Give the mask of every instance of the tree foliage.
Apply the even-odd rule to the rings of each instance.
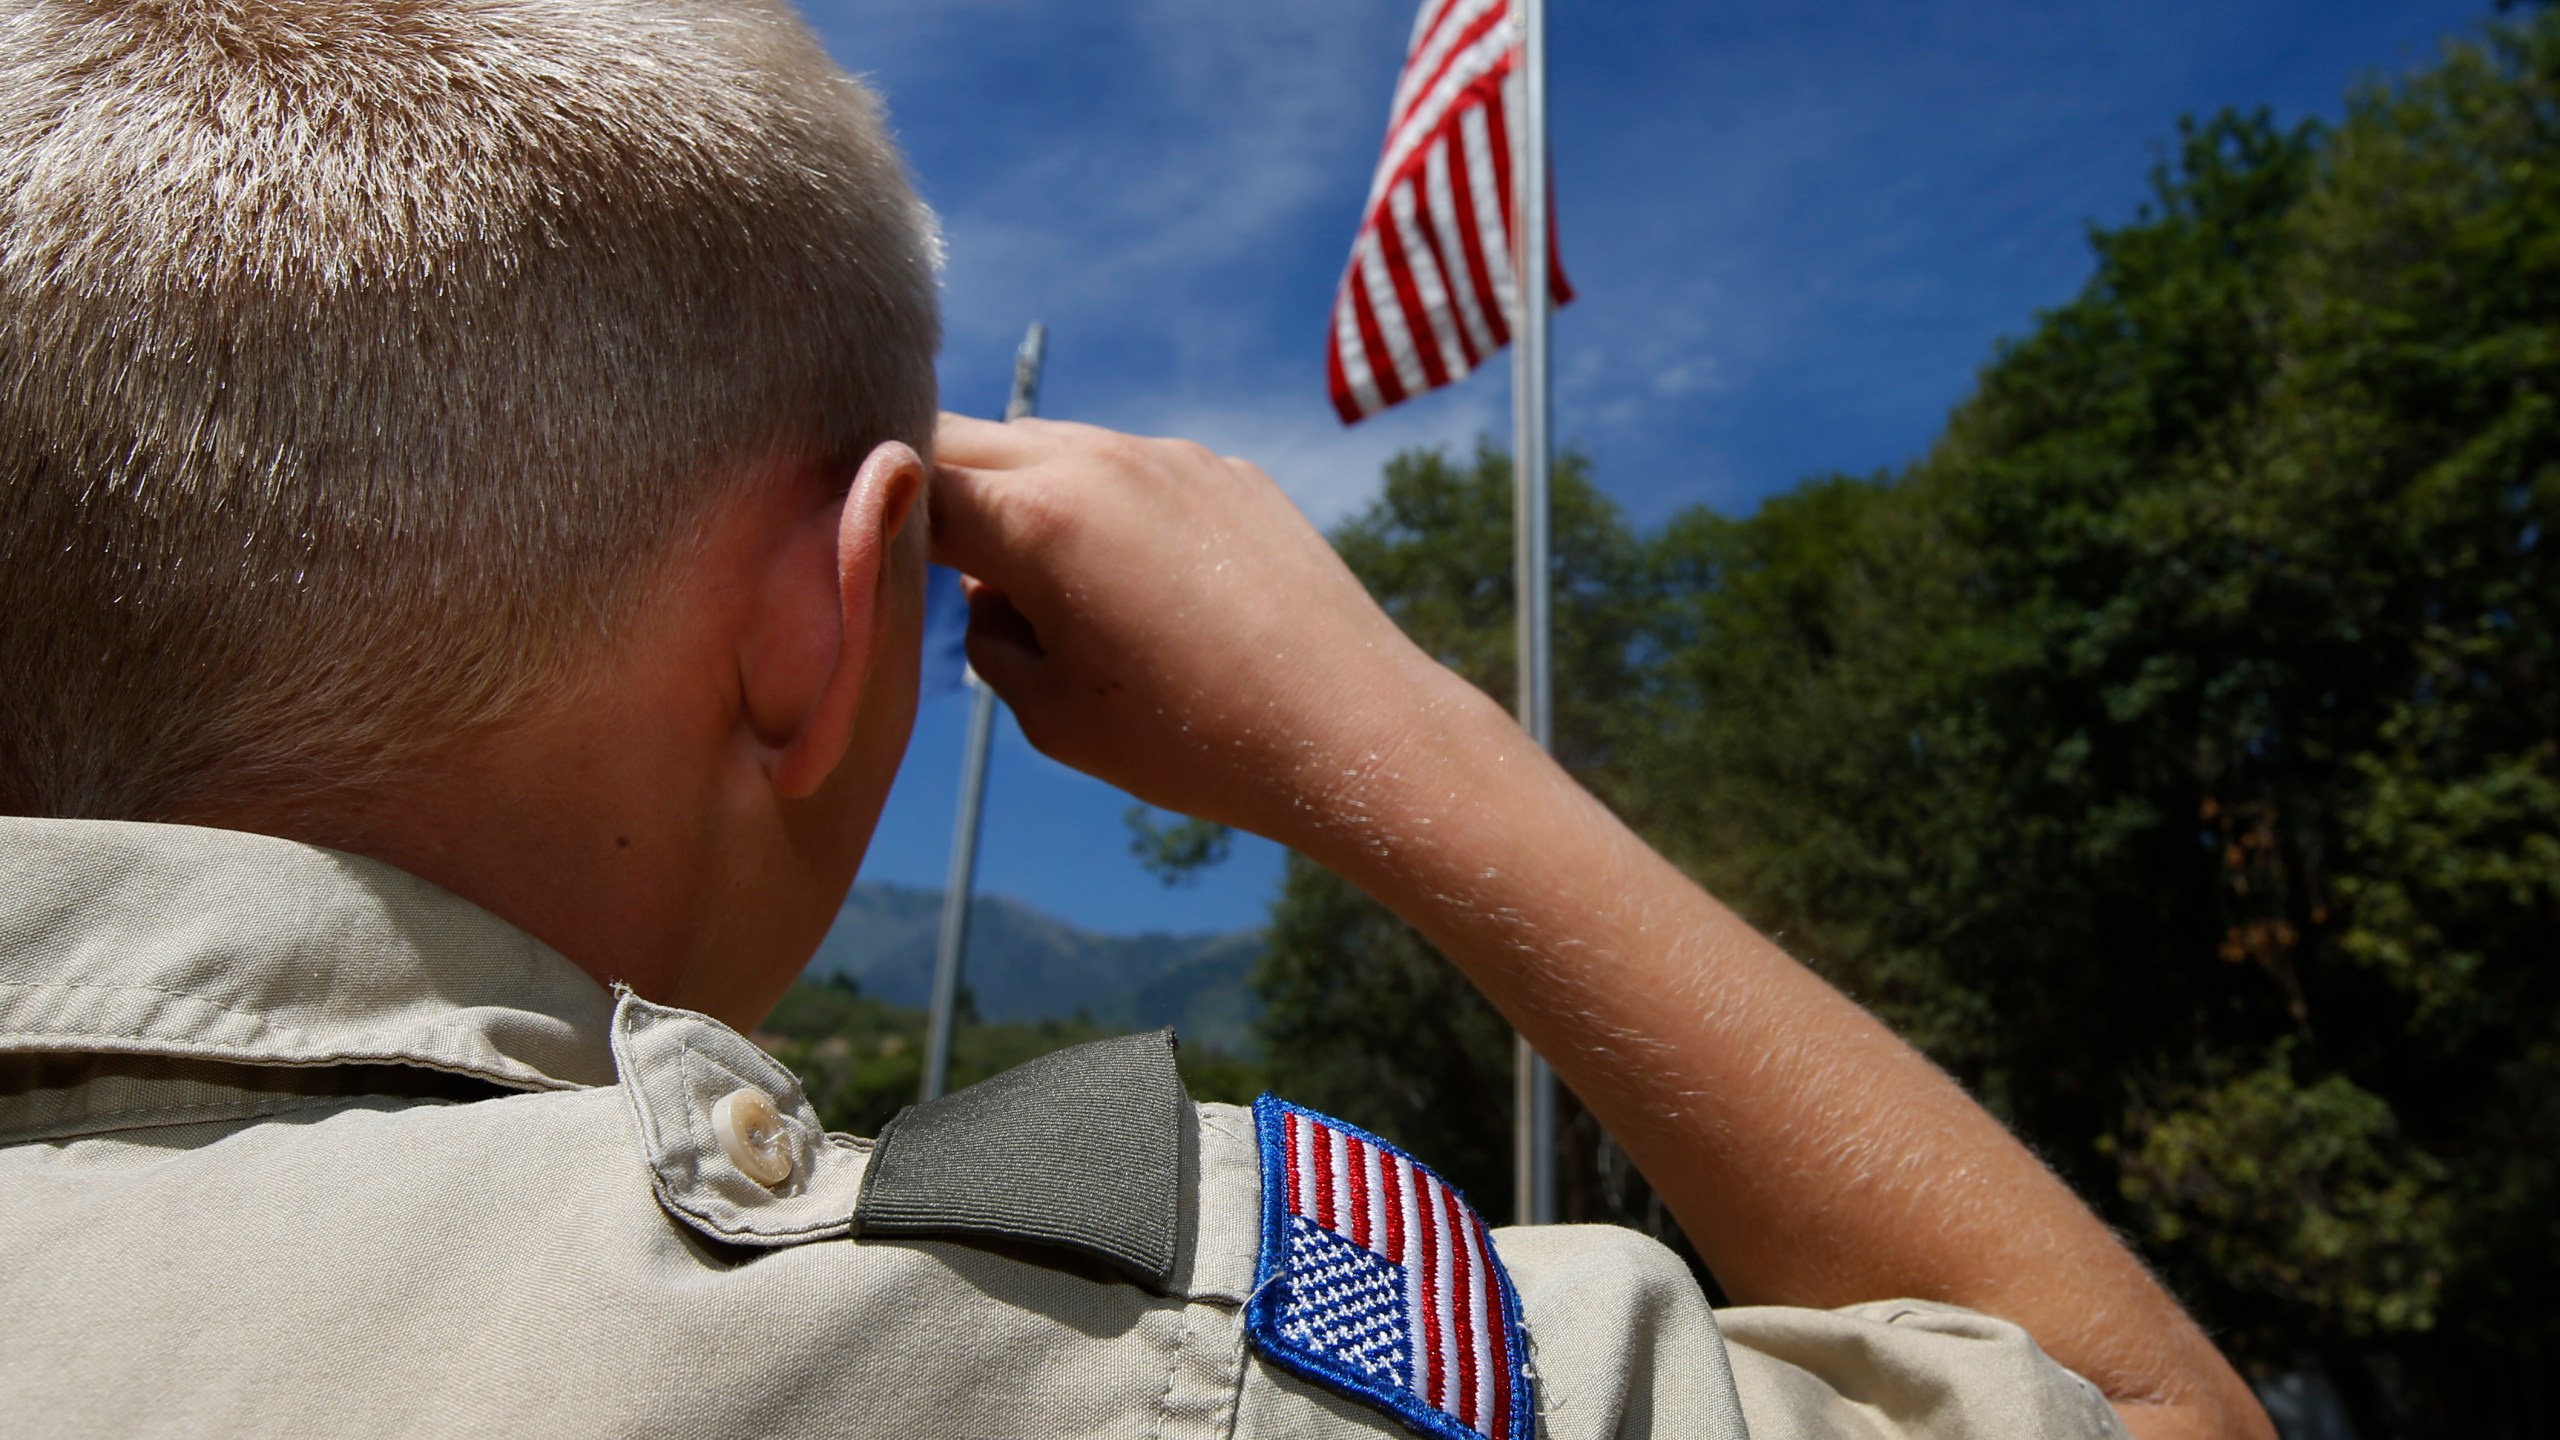
[[[794,983],[752,1038],[801,1079],[813,1107],[830,1130],[873,1136],[900,1110],[917,1102],[920,1092],[927,1025],[926,1011],[893,1005],[863,993],[849,977]],[[983,1021],[962,985],[948,1081],[954,1091],[1060,1048],[1102,1038],[1111,1032],[1081,1016],[1028,1021]],[[1264,1087],[1262,1072],[1254,1062],[1219,1051],[1186,1045],[1176,1056],[1186,1087],[1199,1100],[1245,1103]]]
[[[1232,832],[1223,825],[1186,816],[1160,822],[1153,808],[1139,803],[1125,809],[1122,820],[1130,833],[1129,850],[1140,866],[1169,887],[1192,883],[1204,869],[1224,861],[1231,847]]]
[[[2327,131],[2233,114],[2182,126],[2136,219],[2093,234],[2094,273],[2081,293],[1998,351],[1930,454],[1898,475],[1813,480],[1741,520],[1697,510],[1638,536],[1571,465],[1559,486],[1559,739],[1566,761],[1669,855],[1914,1039],[2008,1119],[2140,1247],[2253,1371],[2319,1365],[2350,1397],[2370,1433],[2518,1433],[2532,1360],[2560,1343],[2545,1297],[2560,1289],[2560,586],[2549,542],[2560,495],[2560,17],[2544,9],[2352,103]],[[1506,1191],[1508,1064],[1499,1025],[1414,935],[1313,868],[1293,864],[1274,918],[1264,1053],[1282,1084],[1418,1146],[1495,1200]],[[1498,696],[1510,680],[1508,467],[1487,453],[1400,458],[1379,501],[1336,537],[1356,570],[1416,638]],[[1581,1158],[1586,1214],[1641,1208],[1596,1141]]]

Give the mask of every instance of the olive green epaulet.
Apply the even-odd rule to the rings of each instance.
[[[1044,1056],[955,1093],[902,1110],[880,1133],[853,1213],[858,1232],[866,1237],[981,1237],[1066,1247],[1104,1259],[1158,1288],[1169,1283],[1175,1266],[1181,1201],[1181,1133],[1188,1101],[1174,1062],[1176,1036],[1168,1029],[1075,1046]]]

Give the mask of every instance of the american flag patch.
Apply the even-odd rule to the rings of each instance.
[[[1537,1430],[1518,1299],[1479,1215],[1437,1175],[1388,1143],[1351,1126],[1264,1094],[1255,1104],[1262,1163],[1263,1218],[1256,1289],[1245,1316],[1252,1339],[1263,1356],[1311,1381],[1370,1400],[1421,1434],[1453,1440],[1528,1440]]]

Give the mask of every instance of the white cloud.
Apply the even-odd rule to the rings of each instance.
[[[1683,413],[1732,393],[1751,369],[1751,332],[1759,328],[1756,316],[1738,312],[1711,280],[1698,276],[1646,296],[1615,295],[1595,299],[1560,315],[1558,364],[1554,384],[1560,432],[1592,438],[1676,426]]]
[[[945,318],[953,347],[1004,347],[1032,313],[1088,335],[1141,331],[1186,368],[1269,349],[1271,323],[1253,301],[1327,209],[1357,205],[1391,80],[1397,17],[1359,0],[1300,0],[1283,7],[1205,6],[1183,0],[1137,0],[1080,12],[1077,21],[1109,63],[1066,87],[1054,123],[1023,126],[923,180],[942,212],[951,253]],[[898,66],[911,66],[915,84],[993,88],[1056,83],[1059,68],[1082,61],[990,49],[979,37],[1010,19],[1057,29],[1059,19],[981,0],[923,27],[910,13],[875,31],[847,6],[822,12],[820,24],[875,62],[894,94]],[[973,52],[985,60],[974,72],[952,58]]]

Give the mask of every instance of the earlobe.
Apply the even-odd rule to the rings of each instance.
[[[835,653],[797,726],[772,761],[771,778],[775,792],[784,799],[803,799],[817,792],[841,764],[852,744],[868,688],[882,656],[881,647],[897,575],[897,545],[910,520],[920,520],[926,485],[926,468],[917,453],[903,442],[889,441],[877,447],[865,458],[846,495],[836,523],[834,547],[838,636]]]

